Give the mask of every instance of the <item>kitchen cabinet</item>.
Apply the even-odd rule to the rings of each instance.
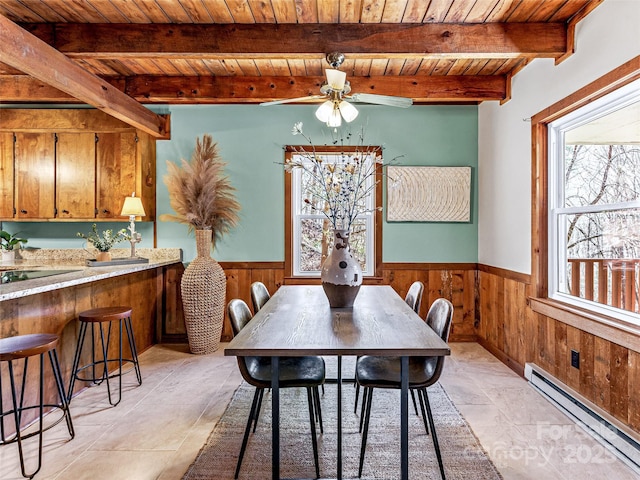
[[[13,144],[13,133],[7,132],[0,132],[0,218],[13,218],[13,213],[14,171],[13,164],[14,155]]]
[[[25,133],[19,132],[15,134],[14,151],[14,167],[15,171],[14,190],[15,219],[34,219],[53,218],[55,214],[54,206],[55,184],[55,133]]]
[[[97,219],[104,219],[115,218],[122,220],[120,214],[123,204],[123,198],[134,193],[141,198],[146,215],[143,220],[147,221],[155,218],[155,141],[149,136],[140,132],[119,132],[117,133],[104,133],[98,134],[96,163],[97,177],[96,199]]]
[[[154,138],[98,110],[50,109],[37,110],[25,109],[4,109],[0,121],[0,220],[81,221],[122,221],[121,210],[125,197],[134,193],[141,198],[146,214],[142,221],[155,221],[155,181],[156,155]]]
[[[93,219],[95,215],[95,190],[96,186],[95,157],[96,136],[92,133],[62,133],[57,135],[56,152],[56,218],[63,219]]]

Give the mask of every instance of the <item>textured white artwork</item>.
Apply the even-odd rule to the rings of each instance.
[[[387,221],[442,222],[470,222],[470,201],[471,167],[439,167],[423,166],[413,167],[387,166]]]

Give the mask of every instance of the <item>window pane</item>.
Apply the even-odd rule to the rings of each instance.
[[[375,165],[370,154],[362,153],[352,155],[344,154],[328,154],[324,155],[316,154],[316,158],[322,158],[323,169],[314,168],[314,164],[303,156],[296,156],[295,160],[309,166],[300,172],[300,198],[295,199],[299,207],[299,213],[305,215],[314,215],[328,210],[331,204],[337,228],[345,228],[348,221],[352,216],[354,205],[356,211],[365,211],[373,208],[372,195],[361,195],[365,193],[371,193],[375,184],[374,177]]]
[[[640,145],[591,145],[577,144],[565,146],[565,207],[593,205],[604,205],[637,200],[640,196]]]
[[[300,243],[299,247],[300,255],[300,273],[319,273],[324,259],[329,252],[333,245],[333,230],[330,224],[326,219],[319,218],[307,219],[300,219]],[[353,255],[359,262],[364,272],[366,269],[366,224],[364,219],[357,219],[353,225],[353,231],[350,237],[350,248]]]
[[[323,227],[325,220],[317,219],[301,219],[300,222],[299,250],[300,254],[299,260],[301,273],[310,273],[319,272],[324,258],[328,253],[328,249],[333,242],[333,239],[328,239],[329,235],[323,235]],[[329,229],[326,225],[324,228]]]
[[[560,216],[566,230],[567,246],[566,282],[558,287],[561,292],[607,305],[638,313],[638,281],[640,277],[640,209],[623,210]]]

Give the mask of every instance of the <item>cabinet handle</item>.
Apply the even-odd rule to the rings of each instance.
[[[23,214],[27,214],[28,212],[26,210],[22,209],[19,211]]]
[[[107,209],[103,209],[102,213],[107,214],[108,214],[111,212]]]
[[[62,210],[63,214],[69,214],[69,211],[65,209]]]

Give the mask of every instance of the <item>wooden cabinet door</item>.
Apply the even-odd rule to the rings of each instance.
[[[12,219],[14,215],[14,140],[13,133],[7,132],[0,132],[0,219]]]
[[[15,195],[16,219],[49,219],[54,217],[55,171],[55,133],[16,133],[15,150]]]
[[[130,196],[136,189],[136,182],[138,167],[136,163],[136,132],[123,132],[121,133],[103,133],[98,135],[97,150],[97,183],[96,196],[97,218],[113,218],[122,219],[120,213],[126,196]],[[136,195],[140,195],[139,191]]]
[[[96,137],[94,133],[60,133],[58,137],[56,148],[56,196],[57,218],[64,219],[95,219],[95,171],[96,167],[95,156],[95,144]]]

